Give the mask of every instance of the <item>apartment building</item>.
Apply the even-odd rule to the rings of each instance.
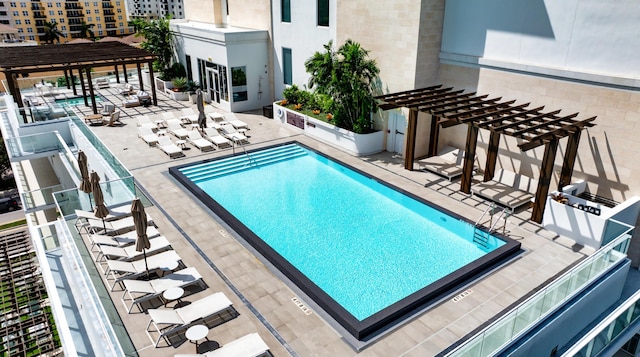
[[[127,3],[128,12],[131,18],[153,19],[162,18],[169,16],[173,19],[183,19],[185,13],[182,0],[129,0]]]
[[[105,1],[61,1],[53,2],[39,1],[3,2],[0,8],[0,14],[6,13],[6,15],[0,15],[0,21],[8,21],[9,25],[17,29],[17,39],[36,41],[44,44],[45,22],[54,22],[58,24],[57,28],[63,35],[60,39],[61,44],[82,36],[83,26],[94,25],[88,29],[98,38],[110,36],[115,37],[122,37],[133,33],[133,29],[128,26],[126,0],[107,0]]]

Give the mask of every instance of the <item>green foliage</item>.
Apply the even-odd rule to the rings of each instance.
[[[187,81],[188,81],[186,77],[175,77],[177,78],[173,78],[171,81],[175,88],[179,91],[183,91],[186,87]]]
[[[189,80],[188,80],[185,85],[185,89],[184,90],[192,94],[196,92],[200,87],[199,83],[197,81]]]
[[[246,85],[246,74],[244,68],[245,67],[234,67],[231,72],[232,76],[232,86],[242,86]]]
[[[3,173],[11,168],[10,160],[4,143],[4,139],[0,136],[0,173]]]
[[[52,44],[56,42],[60,43],[60,38],[65,37],[63,33],[57,28],[58,23],[55,20],[51,22],[47,21],[44,22],[44,34],[40,37],[48,44]]]
[[[94,33],[92,29],[95,25],[96,24],[87,24],[86,22],[82,21],[80,25],[80,29],[79,36],[81,38],[86,38],[90,37],[92,40],[95,36]]]
[[[162,73],[161,79],[166,80],[172,80],[175,78],[186,77],[186,71],[184,65],[178,62],[174,63],[170,67],[165,69]]]
[[[359,133],[372,132],[373,124],[370,118],[370,114],[377,109],[373,94],[376,89],[376,81],[379,71],[374,60],[368,59],[368,51],[363,49],[358,43],[348,39],[338,50],[334,51],[331,42],[324,46],[325,53],[317,52],[305,62],[306,71],[310,74],[309,87],[315,89],[317,93],[329,96],[333,99],[332,113],[334,114],[334,123],[338,126]]]
[[[149,21],[141,19],[135,19],[129,22],[138,33],[142,34],[145,38],[140,47],[158,56],[157,60],[154,63],[154,70],[158,70],[160,72],[165,72],[170,66],[173,61],[173,40],[169,25],[170,15],[169,17]]]

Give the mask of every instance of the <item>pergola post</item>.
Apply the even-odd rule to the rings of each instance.
[[[77,96],[77,91],[73,73],[73,70],[70,70],[71,80],[71,85],[73,92],[74,96]],[[80,67],[78,70],[78,71],[80,75],[79,77],[82,84],[83,83],[82,76],[82,72],[81,74],[82,69]]]
[[[118,65],[115,65],[114,67],[115,73],[116,81],[119,85],[120,81]]]
[[[90,67],[86,67],[85,69],[87,77],[87,80],[89,88],[89,92],[91,100],[93,110],[94,114],[97,114],[97,108],[96,101],[94,93],[93,85],[91,75],[91,69]],[[85,95],[85,99],[86,101],[86,97]]]
[[[144,85],[142,75],[141,65],[140,63],[136,63],[137,68],[137,72],[139,81],[140,90],[143,91],[144,91]]]
[[[417,123],[418,111],[414,109],[410,109],[409,112],[408,123],[406,132],[405,147],[405,169],[412,171],[413,169],[413,164],[415,153],[415,145],[416,139]]]
[[[85,106],[89,106],[88,101],[86,95],[86,90],[84,82],[83,69],[81,68],[78,69],[79,74],[79,78],[80,80],[83,97]],[[74,95],[75,93],[75,83],[74,85]]]
[[[431,157],[437,155],[439,132],[440,127],[439,122],[439,117],[432,115],[431,118],[431,128],[430,132],[429,141],[428,157]]]
[[[67,89],[70,89],[69,78],[69,72],[67,70],[63,70],[65,81],[65,82]]]
[[[9,92],[13,97],[15,102],[17,103],[18,107],[23,108],[24,104],[22,100],[19,88],[16,85],[17,81],[16,78],[16,74],[13,72],[4,72],[6,73],[7,81]]]
[[[580,139],[582,130],[577,130],[570,135],[569,135],[568,139],[559,181],[559,190],[563,189],[563,186],[571,183],[572,175],[577,154]]]
[[[494,131],[496,130],[491,130],[488,145],[487,152],[487,156],[484,174],[483,181],[486,182],[492,180],[495,174],[495,168],[496,166],[500,140],[501,136],[500,132]]]
[[[549,191],[549,187],[553,171],[556,153],[558,146],[558,139],[555,138],[546,143],[540,170],[540,176],[538,181],[538,185],[535,196],[535,200],[533,206],[533,210],[531,219],[535,222],[540,223],[542,222],[543,215],[546,203],[547,196]]]
[[[152,94],[153,101],[153,105],[156,106],[157,106],[157,99],[155,83],[152,62],[148,62],[150,77],[150,82]]]
[[[126,68],[126,64],[123,64],[122,66],[124,74],[125,83],[128,83],[128,77]]]
[[[468,122],[467,138],[465,148],[465,156],[463,166],[463,171],[461,179],[461,186],[460,190],[465,193],[469,194],[471,192],[470,190],[472,181],[475,153],[477,145],[477,140],[479,128],[474,122]]]

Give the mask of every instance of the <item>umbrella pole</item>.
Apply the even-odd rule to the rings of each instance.
[[[149,272],[147,260],[146,253],[146,249],[143,248],[143,254],[145,263],[145,267],[147,279],[149,279]]]
[[[103,219],[102,217],[103,227],[105,233],[105,235],[107,231],[106,230],[106,226],[104,217]]]
[[[93,208],[91,196],[91,192],[88,193],[89,196],[90,210],[93,211]]]

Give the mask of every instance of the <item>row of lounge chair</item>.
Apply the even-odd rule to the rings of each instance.
[[[212,328],[240,316],[232,303],[224,293],[219,292],[208,295],[187,304],[179,304],[172,308],[152,308],[153,299],[162,301],[164,292],[172,288],[196,285],[202,290],[207,288],[201,275],[195,267],[187,267],[168,241],[156,227],[152,218],[148,215],[147,235],[150,239],[151,247],[143,253],[135,250],[135,244],[137,236],[129,210],[124,206],[120,208],[111,208],[109,216],[105,217],[105,230],[102,220],[96,219],[92,212],[76,210],[76,220],[75,225],[79,233],[86,233],[91,241],[90,253],[94,256],[96,264],[103,272],[105,280],[113,292],[118,286],[122,291],[121,300],[129,313],[137,306],[142,311],[146,310],[150,319],[144,331],[156,348],[162,340],[169,344],[179,344],[184,341],[187,328],[197,324]],[[253,333],[226,344],[215,350],[202,355],[196,354],[192,356],[235,356],[239,357],[262,356],[272,356],[267,345],[258,334]],[[162,271],[152,275],[158,278],[140,280],[152,271]]]
[[[533,193],[537,187],[537,181],[529,177],[503,169],[498,169],[492,180],[471,185],[471,193],[496,203],[501,206],[507,208],[513,212],[517,209],[532,202],[534,198]],[[465,155],[464,150],[448,146],[445,146],[436,156],[420,159],[418,163],[421,170],[428,171],[451,180],[461,176],[463,172],[463,162]]]

